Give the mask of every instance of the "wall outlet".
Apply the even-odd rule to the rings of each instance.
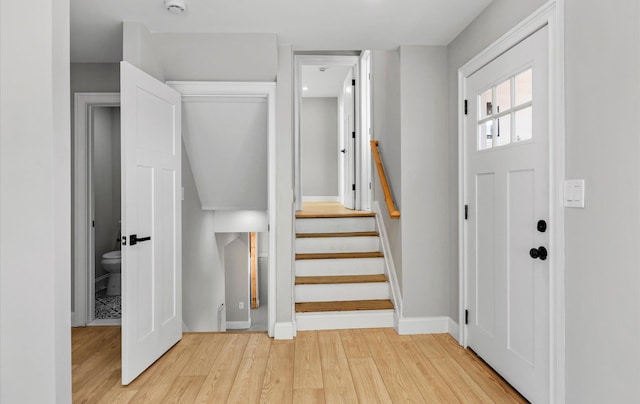
[[[240,310],[244,309],[244,303],[245,302],[241,301],[239,303],[239,309],[242,309]]]

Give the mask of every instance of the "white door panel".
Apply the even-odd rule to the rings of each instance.
[[[348,209],[355,209],[355,198],[356,168],[355,170],[356,160],[355,139],[353,136],[356,130],[355,123],[355,86],[352,85],[352,81],[356,78],[352,71],[347,77],[343,85],[344,103],[344,120],[343,124],[344,128],[344,147],[346,151],[345,158],[345,163],[344,198],[343,205]]]
[[[468,103],[465,137],[465,199],[470,209],[466,225],[467,267],[467,301],[469,316],[467,344],[529,400],[540,403],[549,401],[549,261],[531,258],[531,248],[548,247],[548,232],[537,231],[537,222],[549,218],[548,59],[548,29],[544,27],[469,77],[465,81],[465,97]]]
[[[126,241],[122,248],[122,383],[127,385],[182,338],[181,294],[181,95],[174,90],[126,62],[121,62],[122,187],[122,233]],[[133,244],[130,236],[135,234],[139,238],[151,237]]]

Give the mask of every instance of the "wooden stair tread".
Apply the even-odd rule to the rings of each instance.
[[[350,311],[373,310],[386,310],[395,308],[390,300],[359,300],[357,301],[343,301],[321,302],[311,302],[295,303],[295,311],[301,313],[314,312]]]
[[[306,285],[329,284],[363,283],[387,282],[388,278],[383,274],[379,274],[375,275],[354,275],[332,276],[296,276],[295,281],[295,285]]]
[[[360,217],[375,217],[375,213],[373,212],[355,211],[347,213],[326,213],[308,212],[300,211],[296,213],[296,218],[300,219],[311,218],[323,219],[324,218],[337,218]]]
[[[296,260],[323,259],[331,259],[372,258],[380,258],[385,256],[381,252],[377,251],[373,252],[353,252],[331,253],[304,253],[296,254]]]
[[[378,237],[380,233],[373,231],[367,232],[350,232],[328,233],[297,233],[295,238],[319,238],[342,237]]]

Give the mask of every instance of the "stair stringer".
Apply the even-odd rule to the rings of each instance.
[[[398,323],[403,314],[402,297],[398,281],[394,261],[392,255],[390,246],[382,217],[382,213],[378,201],[372,201],[372,211],[376,213],[375,218],[376,226],[379,234],[380,242],[380,247],[384,256],[385,265],[384,266],[385,275],[387,276],[391,292],[391,299],[394,305],[394,324],[397,331],[398,327]]]

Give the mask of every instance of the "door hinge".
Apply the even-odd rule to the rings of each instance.
[[[469,311],[467,310],[465,310],[465,325],[468,325],[469,313]]]
[[[468,205],[465,205],[464,210],[464,219],[467,220],[468,220]]]
[[[95,220],[92,220],[92,227],[95,228]]]
[[[369,184],[369,189],[372,189],[372,185],[370,181]]]
[[[270,230],[270,226],[268,223],[267,228],[268,233]]]
[[[355,86],[356,84],[356,80],[354,79],[352,79],[352,86]]]
[[[356,185],[354,184],[352,184],[352,191],[355,191],[356,189]]]
[[[464,100],[464,114],[467,115],[468,115],[468,100]]]
[[[355,139],[356,137],[356,133],[354,130],[352,133],[352,138]]]
[[[371,80],[371,73],[368,73],[368,79]]]

